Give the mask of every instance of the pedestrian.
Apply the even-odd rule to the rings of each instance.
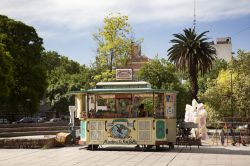
[[[224,130],[222,129],[220,133],[220,138],[222,146],[224,146],[224,142],[225,138]]]
[[[139,107],[139,117],[148,117],[148,113],[144,108],[144,104],[141,104]]]
[[[236,141],[235,134],[233,130],[233,128],[231,128],[230,131],[232,138],[232,145],[235,146],[236,145]]]

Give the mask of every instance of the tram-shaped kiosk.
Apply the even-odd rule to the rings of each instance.
[[[123,145],[141,145],[138,147],[149,148],[156,146],[157,149],[162,145],[169,145],[169,147],[173,149],[176,138],[176,92],[156,89],[152,89],[150,84],[141,80],[140,82],[101,82],[97,84],[95,89],[91,89],[72,92],[75,96],[76,102],[77,116],[80,120],[80,143],[83,144],[88,145],[89,149],[96,149],[100,145],[112,144]]]

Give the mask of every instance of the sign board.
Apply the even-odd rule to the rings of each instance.
[[[133,76],[132,71],[132,69],[116,69],[116,80],[132,80]]]
[[[175,117],[175,98],[174,94],[166,94],[165,98],[166,102],[165,104],[166,106],[165,115],[168,119],[169,118]]]
[[[132,95],[126,94],[116,94],[115,97],[117,99],[131,99],[132,97]]]
[[[69,106],[69,111],[76,111],[76,106]]]

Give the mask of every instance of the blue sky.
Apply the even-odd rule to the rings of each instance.
[[[120,12],[121,14],[129,16],[129,22],[133,29],[135,39],[143,38],[142,48],[142,52],[152,59],[157,54],[161,57],[166,57],[167,53],[167,49],[171,46],[169,42],[173,37],[172,34],[177,33],[181,33],[184,28],[192,27],[194,10],[193,12],[194,0],[90,0],[0,0],[0,13],[14,19],[19,20],[34,27],[39,35],[44,39],[44,46],[46,50],[57,51],[59,54],[67,56],[71,59],[77,61],[81,64],[89,64],[94,61],[97,47],[97,45],[92,38],[92,34],[97,32],[97,29],[102,26],[103,18],[110,13],[115,13]],[[239,48],[250,52],[250,0],[196,0],[196,5],[197,31],[202,32],[209,29],[208,37],[214,40],[219,37],[232,37],[233,52],[236,52]]]

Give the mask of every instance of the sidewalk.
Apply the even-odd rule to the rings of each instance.
[[[94,151],[88,151],[82,146],[69,147],[49,149],[0,149],[0,166],[12,166],[16,165],[23,166],[59,166],[69,166],[73,165],[78,166],[82,166],[89,165],[94,166],[110,165],[117,166],[119,165],[124,166],[128,165],[155,166],[163,166],[170,165],[174,166],[187,165],[215,165],[219,166],[223,165],[228,166],[248,166],[250,162],[250,147],[236,146],[230,146],[226,147],[218,146],[204,145],[199,148],[195,145],[191,149],[181,146],[171,150],[166,149],[163,151],[155,151],[153,150],[144,152],[135,150],[133,146],[120,147],[114,146],[111,148],[104,145],[102,149]]]

